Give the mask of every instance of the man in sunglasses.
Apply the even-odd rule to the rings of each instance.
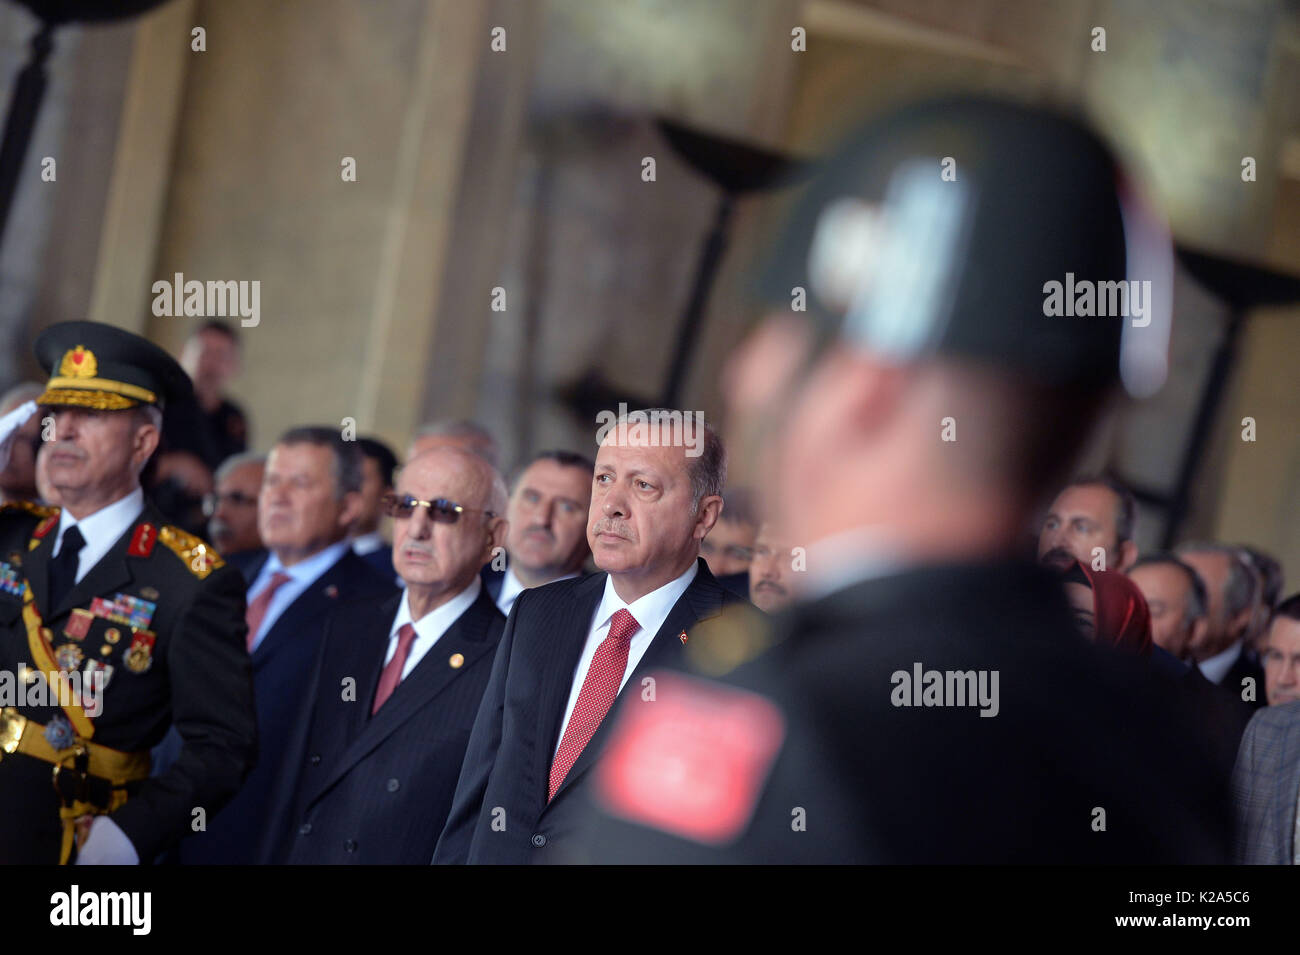
[[[479,568],[504,541],[506,492],[502,479],[484,458],[459,448],[444,447],[418,455],[400,473],[396,490],[385,498],[385,511],[393,520],[393,562],[406,587],[378,605],[369,601],[341,609],[329,622],[309,690],[308,704],[295,732],[274,802],[273,823],[262,861],[298,864],[427,864],[450,807],[465,750],[506,621],[479,580]],[[338,692],[351,680],[356,692]]]
[[[604,572],[523,591],[514,603],[466,753],[451,812],[432,861],[511,864],[553,861],[583,813],[589,769],[599,761],[609,729],[604,719],[617,698],[654,698],[654,681],[644,682],[646,672],[679,661],[696,624],[744,601],[719,585],[700,556],[700,543],[719,519],[726,458],[720,437],[693,415],[658,410],[623,416],[605,435],[597,452],[587,533],[595,564]]]
[[[264,833],[271,790],[284,759],[292,728],[304,702],[303,689],[321,640],[327,618],[338,607],[351,601],[367,601],[371,607],[394,594],[392,581],[375,571],[351,550],[346,536],[360,509],[361,454],[354,441],[344,441],[337,430],[326,427],[298,427],[283,433],[269,454],[257,506],[259,530],[267,551],[233,561],[251,582],[247,592],[247,649],[251,656],[259,738],[258,762],[236,797],[217,816],[207,819],[207,829],[183,841],[178,850],[183,864],[248,864],[254,861]]]

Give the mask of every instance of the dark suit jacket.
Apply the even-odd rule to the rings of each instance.
[[[434,863],[524,863],[544,860],[572,830],[586,778],[604,746],[609,721],[601,725],[567,775],[554,799],[547,803],[549,771],[574,675],[594,614],[603,596],[607,574],[600,573],[523,591],[512,608],[470,740],[450,814],[434,856]],[[678,635],[702,620],[718,615],[724,605],[740,600],[720,587],[700,558],[697,575],[670,612],[618,697],[639,693],[644,673],[679,661],[684,649]]]
[[[489,563],[480,570],[480,577],[485,591],[495,604],[499,596],[504,582],[505,570],[494,570]]]
[[[719,681],[689,680],[691,711],[722,712],[738,699],[775,719],[745,722],[711,738],[706,728],[682,750],[673,776],[640,778],[630,790],[628,773],[652,754],[663,764],[670,737],[654,729],[613,734],[618,757],[597,768],[589,791],[603,794],[568,860],[597,862],[890,863],[1217,863],[1229,858],[1230,814],[1226,781],[1210,768],[1183,699],[1148,667],[1076,636],[1059,585],[1041,567],[1001,563],[918,568],[859,583],[772,618],[774,647]],[[925,705],[905,690],[918,663],[924,671],[953,672],[998,673],[997,711],[969,705]],[[680,718],[681,707],[668,680],[660,679],[658,699],[627,727]],[[689,825],[703,804],[726,822],[715,845],[695,837]],[[759,725],[770,727],[770,762],[742,772],[760,742]],[[629,791],[658,814],[658,823],[623,799]],[[628,698],[618,718],[635,715],[637,700]]]
[[[276,619],[251,656],[260,747],[258,764],[233,800],[218,815],[208,817],[206,830],[181,841],[178,858],[182,864],[252,864],[262,839],[272,786],[277,777],[329,612],[346,601],[369,600],[373,605],[390,597],[395,589],[391,581],[380,576],[349,550],[314,582]],[[261,563],[247,569],[247,580],[256,579]]]
[[[1237,817],[1234,844],[1235,861],[1242,864],[1266,864],[1289,865],[1293,863],[1297,802],[1300,797],[1300,701],[1257,711],[1244,734],[1233,778],[1233,796]]]
[[[1232,666],[1219,686],[1240,701],[1243,690],[1243,681],[1248,678],[1254,679],[1255,698],[1253,701],[1247,701],[1250,707],[1259,708],[1266,705],[1265,680],[1262,667],[1252,652],[1244,646],[1242,652]]]
[[[483,592],[435,643],[373,718],[370,713],[389,641],[389,633],[402,598],[399,591],[378,607],[368,601],[341,607],[328,622],[307,701],[287,753],[273,806],[270,834],[260,861],[299,864],[428,864],[447,816],[470,734],[506,620]],[[340,689],[348,678],[356,681],[356,694],[346,701]]]
[[[391,546],[386,545],[363,555],[359,555],[361,560],[365,562],[382,576],[396,583],[398,576],[394,567],[393,563]]]

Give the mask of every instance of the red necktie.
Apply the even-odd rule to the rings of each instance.
[[[382,671],[372,707],[372,715],[377,712],[392,694],[400,682],[403,670],[416,632],[412,624],[406,623],[399,628],[397,649]]]
[[[255,640],[270,603],[276,592],[281,586],[292,579],[290,575],[282,572],[277,572],[272,575],[269,583],[264,589],[247,607],[246,618],[248,629],[246,640],[248,651],[252,653]]]
[[[548,802],[553,799],[567,774],[607,714],[617,696],[628,661],[631,638],[641,627],[627,609],[620,609],[613,615],[608,635],[600,644],[592,660],[550,771],[549,780]]]

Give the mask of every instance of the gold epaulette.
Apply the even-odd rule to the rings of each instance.
[[[204,579],[214,570],[224,566],[224,562],[217,552],[201,539],[175,526],[167,525],[160,530],[158,539],[182,559],[193,574],[200,579]]]
[[[28,500],[10,500],[0,505],[0,509],[11,508],[25,511],[43,519],[59,515],[60,511],[58,507],[39,504]]]

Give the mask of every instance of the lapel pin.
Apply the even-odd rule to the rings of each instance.
[[[453,669],[461,667],[464,662],[464,658],[462,654],[458,652],[451,655],[449,659],[449,664]]]
[[[686,645],[688,641],[688,636],[685,630],[683,630],[679,633],[678,638],[682,645]]]
[[[330,584],[324,590],[325,596],[334,599],[338,597],[338,589],[336,585]]]

